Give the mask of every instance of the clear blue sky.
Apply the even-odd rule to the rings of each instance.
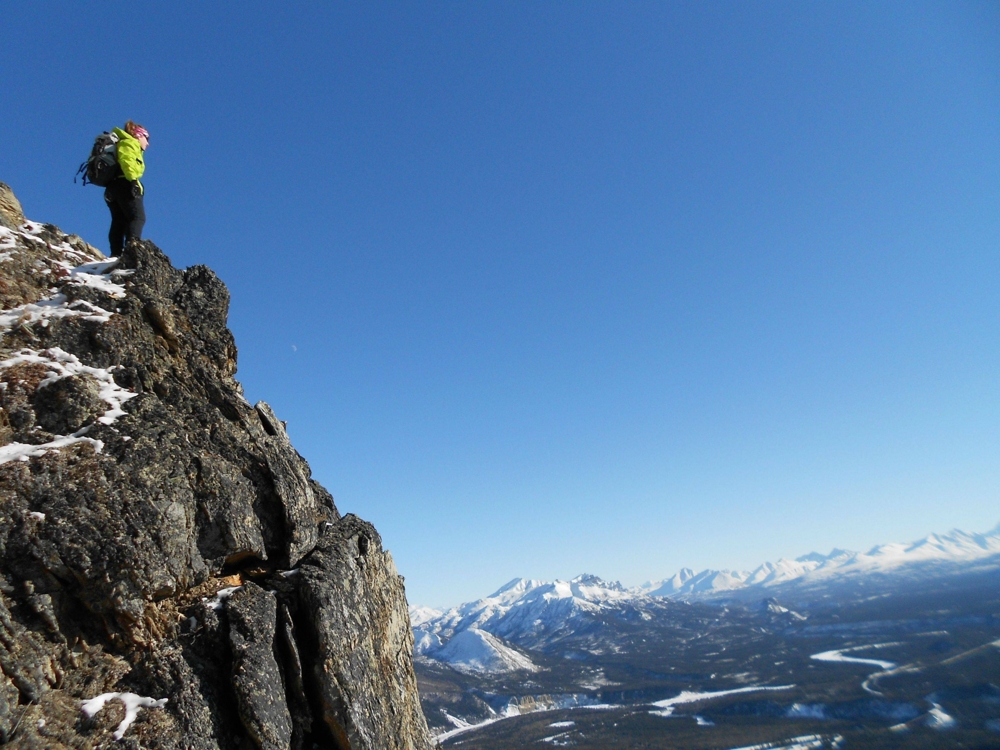
[[[779,556],[911,539],[955,527],[984,532],[1000,522],[1000,6],[994,3],[695,2],[93,3],[5,3],[0,179],[12,185],[29,214],[106,247],[108,216],[98,189],[70,181],[97,132],[132,118],[148,126],[146,233],[180,266],[207,263],[227,282],[246,395],[270,401],[339,508],[375,522],[406,580],[411,602],[441,606],[483,596],[512,577],[565,578],[586,571],[633,584],[687,567],[747,567]]]

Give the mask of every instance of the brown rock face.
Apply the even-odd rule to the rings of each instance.
[[[0,743],[23,748],[98,748],[120,738],[124,747],[203,750],[299,749],[426,750],[430,745],[412,667],[412,641],[402,581],[373,526],[353,516],[340,517],[330,494],[317,483],[269,405],[247,403],[236,379],[236,345],[226,325],[229,293],[212,271],[202,265],[179,272],[151,242],[131,242],[119,262],[110,261],[80,239],[49,225],[13,221],[0,185],[0,306]]]
[[[25,220],[21,205],[12,191],[9,186],[4,183],[0,182],[0,225],[9,229],[17,229]]]

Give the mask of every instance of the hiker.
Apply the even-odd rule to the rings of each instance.
[[[145,128],[129,119],[123,128],[114,128],[113,132],[117,139],[117,159],[121,173],[106,186],[105,200],[110,210],[112,219],[109,234],[110,256],[120,256],[127,239],[140,239],[146,217],[143,202],[144,189],[140,181],[145,169],[143,155],[149,144],[149,133]]]

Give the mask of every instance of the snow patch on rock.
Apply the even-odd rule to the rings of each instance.
[[[4,370],[19,364],[34,364],[44,366],[49,373],[38,385],[38,389],[45,388],[62,379],[77,376],[97,380],[100,398],[110,407],[96,421],[109,426],[127,413],[122,408],[124,402],[138,395],[121,387],[114,381],[111,368],[96,368],[83,365],[75,355],[55,347],[41,351],[23,349],[11,357],[0,362],[0,371]],[[103,442],[85,436],[92,426],[88,425],[69,435],[57,435],[53,440],[37,445],[14,442],[0,447],[0,464],[15,460],[26,460],[44,455],[48,452],[84,442],[90,443],[98,453],[103,449]]]
[[[163,708],[169,699],[155,699],[128,692],[116,692],[103,694],[82,702],[81,709],[89,718],[93,718],[104,706],[110,700],[118,699],[124,704],[126,713],[113,735],[116,740],[121,740],[129,727],[137,717],[140,709],[145,708]]]

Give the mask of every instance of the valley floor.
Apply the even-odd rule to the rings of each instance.
[[[464,675],[425,659],[416,666],[426,716],[441,746],[488,750],[553,747],[613,750],[698,749],[925,748],[1000,748],[1000,573],[995,571],[916,586],[851,592],[850,598],[794,602],[796,618],[784,606],[667,603],[641,617],[603,616],[586,628],[526,651],[540,668],[537,672],[486,676]]]

